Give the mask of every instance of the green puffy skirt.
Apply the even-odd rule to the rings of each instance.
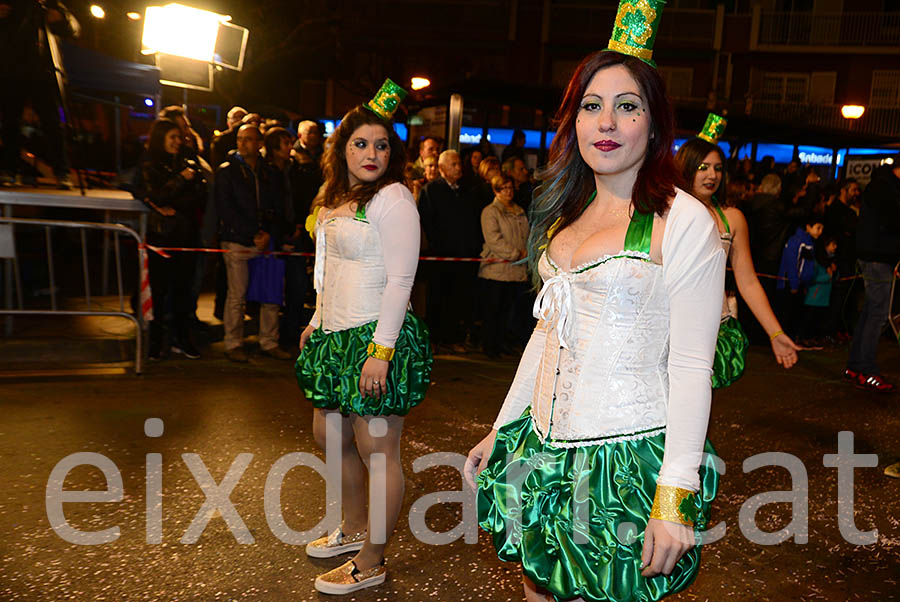
[[[423,400],[430,382],[430,374],[433,361],[428,330],[424,322],[408,311],[395,345],[395,354],[389,365],[385,394],[379,399],[360,394],[359,381],[363,365],[368,358],[367,348],[373,337],[377,321],[341,331],[327,333],[321,328],[315,330],[301,351],[295,365],[297,380],[306,397],[314,407],[361,415],[405,415]]]
[[[747,351],[749,344],[748,338],[737,319],[733,317],[729,317],[721,323],[718,334],[714,359],[713,363],[712,388],[721,388],[729,386],[741,377],[745,368]]]
[[[677,563],[671,575],[648,578],[640,576],[643,536],[651,511],[664,451],[665,433],[637,439],[573,448],[560,448],[541,443],[532,428],[532,420],[528,413],[504,426],[498,432],[487,468],[480,474],[477,501],[479,526],[491,535],[500,560],[520,562],[525,575],[562,601],[579,597],[592,602],[606,601],[627,602],[657,600],[690,586],[699,571],[700,546],[692,548]],[[696,510],[695,531],[703,531],[708,523],[710,505],[716,494],[719,478],[708,455],[700,468],[701,489],[693,498]],[[705,451],[714,455],[713,447],[707,442]]]

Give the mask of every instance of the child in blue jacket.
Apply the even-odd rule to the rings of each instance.
[[[799,227],[793,236],[789,238],[783,250],[779,270],[777,287],[781,312],[779,319],[793,339],[798,337],[801,324],[800,315],[803,303],[803,295],[807,286],[813,282],[815,271],[815,258],[814,249],[815,241],[823,232],[823,222],[821,216],[814,215],[806,219],[803,227]]]

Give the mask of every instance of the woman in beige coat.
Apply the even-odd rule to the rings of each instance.
[[[480,265],[479,272],[480,283],[483,291],[482,302],[482,317],[484,328],[483,348],[489,358],[496,358],[505,351],[504,341],[512,326],[515,306],[527,288],[527,266],[512,263],[525,257],[529,226],[525,211],[513,201],[515,189],[512,179],[506,175],[498,175],[491,179],[491,186],[495,196],[494,200],[482,210],[481,219],[482,230],[485,241],[481,257],[486,259],[507,260],[500,262],[485,262]]]

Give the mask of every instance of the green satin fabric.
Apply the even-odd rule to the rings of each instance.
[[[526,576],[561,600],[580,597],[591,602],[609,601],[624,602],[657,600],[690,586],[699,571],[700,547],[691,548],[677,563],[671,575],[645,578],[640,575],[643,536],[651,510],[664,452],[665,433],[634,440],[574,448],[558,448],[539,442],[528,414],[500,428],[487,468],[480,475],[477,501],[479,526],[491,535],[500,560],[520,562]],[[718,476],[709,458],[700,467],[701,488],[694,498],[697,514],[695,530],[707,529],[710,505],[718,489]],[[707,441],[705,451],[714,455],[713,448]]]
[[[654,216],[652,213],[644,214],[635,212],[632,217],[627,230],[623,250],[630,251],[636,251],[650,255]]]
[[[749,344],[749,340],[737,319],[733,317],[729,317],[720,324],[713,364],[712,388],[721,388],[729,386],[741,377],[745,368],[747,351]]]
[[[366,348],[372,339],[378,321],[342,331],[326,333],[320,328],[314,331],[301,351],[295,365],[297,380],[307,399],[317,408],[338,410],[345,414],[370,415],[405,415],[423,400],[430,382],[430,374],[433,361],[428,330],[424,322],[412,313],[407,313],[395,346],[395,354],[389,365],[385,394],[379,399],[361,395],[358,386],[362,367],[368,357]]]

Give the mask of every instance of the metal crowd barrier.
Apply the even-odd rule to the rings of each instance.
[[[135,230],[119,224],[68,221],[6,217],[0,217],[0,230],[6,225],[7,233],[0,232],[0,239],[6,239],[6,244],[0,244],[0,257],[6,258],[6,268],[7,297],[11,294],[11,285],[14,280],[15,295],[18,309],[13,309],[8,302],[7,308],[0,308],[0,315],[25,315],[109,316],[125,318],[135,323],[135,374],[141,374],[143,366],[143,324],[141,312],[137,310],[136,315],[126,310],[122,271],[122,261],[119,240],[120,235],[131,236],[135,242],[136,264],[138,272],[137,282],[141,283],[141,237]],[[51,309],[24,309],[21,280],[14,242],[14,226],[32,226],[44,229],[45,235]],[[77,229],[80,235],[85,299],[88,310],[71,310],[59,309],[53,260],[53,249],[51,228],[62,228]],[[119,299],[119,311],[111,311],[100,308],[92,309],[90,269],[86,236],[87,230],[96,230],[112,234],[116,273],[117,290]]]

